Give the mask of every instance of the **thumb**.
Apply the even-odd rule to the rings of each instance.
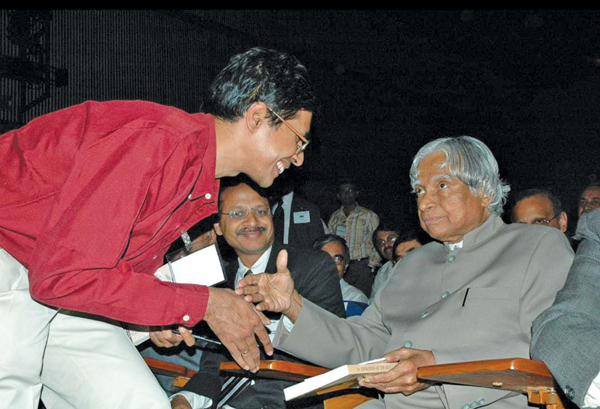
[[[289,273],[289,271],[287,267],[288,259],[288,255],[287,250],[281,250],[278,255],[277,258],[276,263],[277,269],[277,273]]]

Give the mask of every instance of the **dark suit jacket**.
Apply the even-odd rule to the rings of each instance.
[[[314,240],[325,233],[324,227],[322,222],[319,208],[302,197],[295,192],[293,196],[291,206],[290,221],[288,237],[288,245],[292,247],[298,247],[311,248]],[[276,240],[283,243],[284,231],[284,217],[275,217],[275,214],[273,220]],[[311,220],[307,223],[300,222],[294,223],[294,213],[302,214],[303,212],[307,212]],[[275,211],[279,211],[279,207]]]
[[[332,258],[324,252],[285,247],[275,240],[267,266],[267,272],[276,273],[276,257],[283,248],[288,249],[288,266],[297,290],[301,295],[340,317],[345,317],[345,311],[343,303],[337,270]],[[218,369],[220,362],[233,360],[226,350],[215,350],[211,349],[203,351],[199,371],[186,385],[184,389],[213,399],[213,408],[216,408],[221,385],[225,378],[219,375]],[[280,408],[285,408],[283,389],[293,384],[293,382],[260,379],[256,379],[254,385],[249,386],[239,395],[228,403],[237,409]],[[237,260],[227,264],[225,271],[227,278],[227,287],[233,289],[238,266]],[[295,362],[304,362],[288,354],[276,350],[272,357],[267,357],[261,349],[261,359],[283,360]],[[272,313],[266,315],[271,319],[279,319],[281,314]]]

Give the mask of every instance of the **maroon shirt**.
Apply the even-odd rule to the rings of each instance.
[[[33,298],[48,305],[96,314],[123,321],[147,325],[194,324],[203,318],[208,300],[208,289],[204,286],[176,284],[161,282],[153,276],[170,244],[186,229],[216,211],[219,183],[215,178],[216,144],[213,116],[203,114],[189,114],[175,108],[142,101],[113,101],[101,103],[88,101],[35,119],[22,128],[0,135],[0,245],[29,269],[30,290]]]

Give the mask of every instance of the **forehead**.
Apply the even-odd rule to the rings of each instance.
[[[394,231],[378,231],[376,235],[378,239],[386,238],[391,235],[396,235],[396,232]]]
[[[339,190],[345,190],[354,189],[355,191],[356,187],[355,184],[351,183],[342,183],[344,184],[340,184],[338,187]]]
[[[581,197],[586,198],[591,198],[600,197],[600,187],[592,187],[588,188],[582,193]]]
[[[449,179],[454,177],[448,172],[447,166],[445,166],[446,156],[443,152],[435,152],[422,159],[418,166],[419,173],[418,176],[417,184],[440,179]]]
[[[515,206],[514,213],[517,215],[521,213],[530,212],[538,212],[543,213],[552,211],[552,204],[546,195],[539,194],[520,200]]]
[[[336,241],[332,241],[325,244],[322,248],[322,250],[323,250],[330,254],[338,254],[343,255],[344,251],[343,252],[343,247],[340,242]]]
[[[262,204],[268,206],[268,199],[262,196],[246,184],[242,184],[224,189],[221,194],[221,208],[227,208],[239,206],[243,206],[254,207]]]

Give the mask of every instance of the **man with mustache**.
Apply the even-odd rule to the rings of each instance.
[[[264,191],[249,179],[243,176],[223,180],[219,200],[219,221],[213,225],[215,230],[235,251],[237,259],[229,263],[226,268],[227,288],[235,289],[238,283],[245,275],[266,272],[274,273],[287,265],[299,293],[316,304],[338,317],[345,317],[345,313],[336,266],[330,256],[323,252],[283,245],[274,238],[273,222],[268,199]],[[219,362],[231,360],[231,356],[224,351],[220,353],[212,349],[203,351],[198,374],[191,378],[183,392],[172,397],[172,407],[178,409],[217,407],[221,385],[226,378],[219,376]],[[253,408],[285,408],[283,388],[290,386],[292,382],[261,379],[256,379],[254,384],[248,386],[227,404],[236,409]],[[299,360],[285,353],[277,352],[269,358],[299,362]],[[269,328],[274,331],[282,314],[276,313],[268,315],[271,321]],[[264,353],[261,358],[267,359]]]
[[[276,274],[245,277],[236,292],[257,303],[258,310],[277,310],[283,312],[294,324],[293,328],[280,326],[273,343],[277,348],[322,366],[333,367],[385,357],[387,362],[397,362],[396,367],[386,373],[366,376],[359,384],[386,393],[383,401],[371,400],[360,408],[439,409],[485,408],[503,409],[528,408],[527,397],[505,391],[447,384],[442,386],[419,382],[416,370],[421,366],[497,358],[528,357],[532,321],[552,303],[559,289],[563,286],[573,258],[573,252],[564,234],[557,229],[541,226],[504,223],[500,216],[509,188],[500,178],[497,162],[487,146],[475,138],[463,136],[434,140],[422,147],[413,160],[409,178],[416,196],[421,227],[435,240],[408,253],[362,315],[341,320],[326,313],[293,291],[293,284],[285,270]],[[307,348],[309,341],[319,348]]]

